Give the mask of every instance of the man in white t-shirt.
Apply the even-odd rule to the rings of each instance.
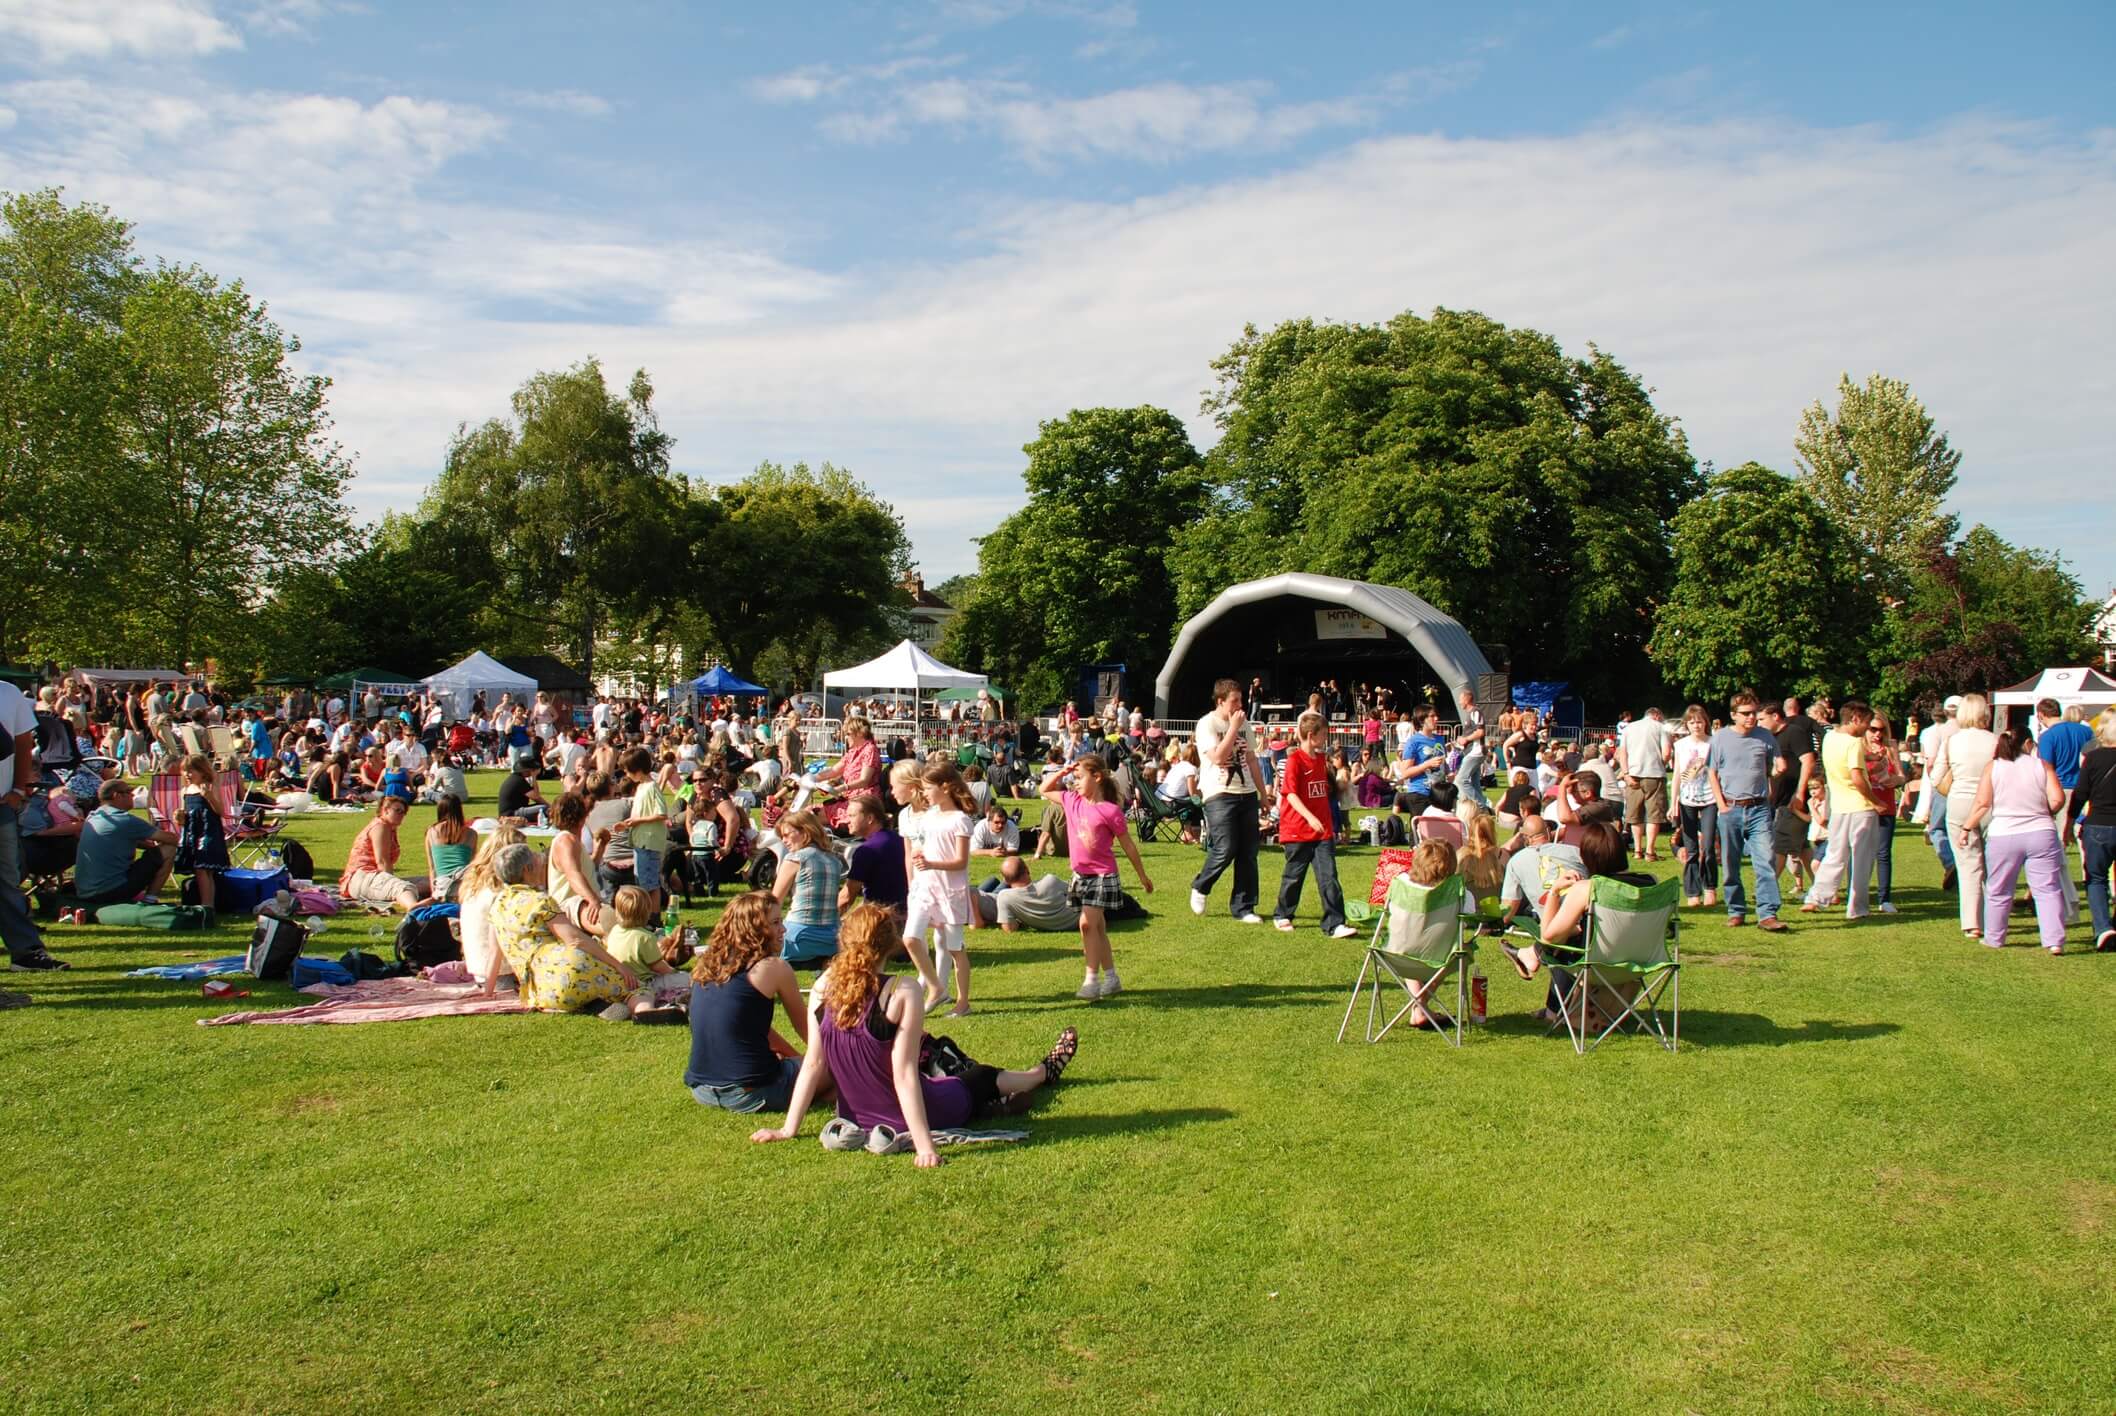
[[[69,966],[50,955],[35,924],[22,885],[24,860],[18,819],[38,778],[35,709],[15,685],[0,681],[0,734],[4,734],[10,755],[0,767],[0,863],[0,941],[4,941],[11,969],[18,971],[56,971]]]
[[[1626,725],[1619,738],[1617,768],[1623,780],[1624,819],[1631,832],[1635,851],[1647,861],[1656,860],[1659,830],[1668,810],[1666,785],[1671,743],[1661,708],[1655,706],[1647,708],[1645,716]]]
[[[1190,904],[1193,914],[1203,915],[1211,887],[1231,864],[1234,876],[1229,905],[1236,922],[1261,925],[1257,861],[1260,842],[1260,785],[1264,779],[1245,712],[1240,684],[1232,679],[1221,679],[1214,686],[1214,710],[1196,723],[1195,741],[1200,757],[1200,785],[1207,828],[1206,860],[1191,885]]]

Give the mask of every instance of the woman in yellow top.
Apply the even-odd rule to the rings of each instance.
[[[543,857],[526,845],[504,847],[493,859],[493,873],[500,885],[489,915],[494,941],[517,981],[522,1002],[541,1011],[572,1012],[627,1001],[643,987],[636,972],[610,956],[600,941],[568,920],[542,889],[547,874]],[[495,993],[499,970],[491,972],[484,989],[488,996]]]

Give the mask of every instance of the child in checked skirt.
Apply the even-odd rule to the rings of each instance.
[[[1067,898],[1078,910],[1086,977],[1075,996],[1090,1000],[1111,996],[1121,990],[1107,928],[1107,911],[1124,900],[1111,845],[1120,843],[1146,893],[1153,891],[1104,760],[1091,752],[1067,767],[1055,768],[1042,784],[1040,795],[1063,806],[1069,841],[1069,856],[1075,874]]]

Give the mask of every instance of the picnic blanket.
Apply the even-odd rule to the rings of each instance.
[[[318,984],[299,990],[322,1000],[290,1009],[239,1011],[196,1020],[202,1026],[253,1024],[345,1024],[402,1021],[438,1017],[525,1013],[531,1011],[509,990],[486,998],[476,984],[448,985],[417,977],[365,980],[350,985]]]
[[[145,977],[176,981],[199,981],[209,978],[246,972],[246,955],[238,954],[224,958],[185,964],[144,967],[128,971],[125,977]]]

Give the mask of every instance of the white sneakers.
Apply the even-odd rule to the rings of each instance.
[[[1349,924],[1340,926],[1331,932],[1330,937],[1334,939],[1347,939],[1359,936],[1360,931]]]
[[[1114,969],[1108,969],[1098,977],[1090,973],[1076,992],[1076,997],[1083,1000],[1093,1000],[1110,996],[1122,991],[1121,980]]]
[[[1189,894],[1189,905],[1193,914],[1202,916],[1205,912],[1207,906],[1208,898],[1205,894],[1193,888]]]
[[[1090,1001],[1098,999],[1102,996],[1099,984],[1095,976],[1089,975],[1084,980],[1082,984],[1076,991],[1076,998]]]
[[[1235,922],[1242,924],[1251,925],[1263,923],[1262,917],[1253,912],[1237,917]]]

